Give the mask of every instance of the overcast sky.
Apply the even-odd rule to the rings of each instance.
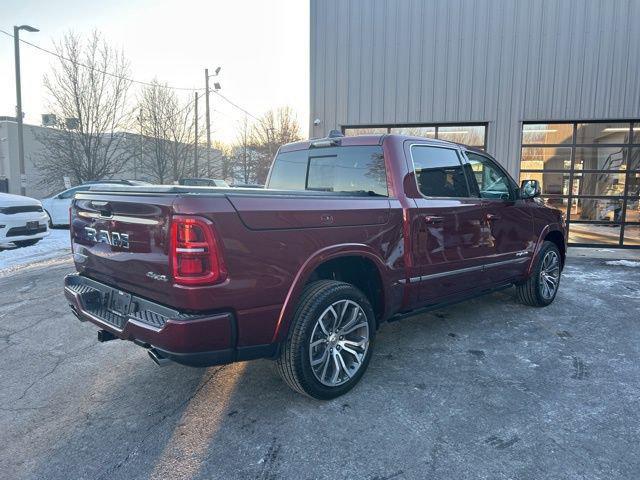
[[[214,70],[216,66],[223,66],[219,79],[225,95],[255,115],[278,106],[289,105],[294,109],[305,135],[308,127],[309,65],[309,16],[307,0],[89,0],[3,0],[0,28],[11,33],[14,25],[29,24],[40,29],[39,33],[22,32],[20,37],[48,49],[69,30],[85,34],[97,28],[113,46],[122,47],[131,64],[131,76],[138,80],[148,81],[154,78],[173,86],[188,87],[204,87],[204,67]],[[26,123],[40,124],[40,113],[46,113],[46,98],[42,83],[43,76],[55,62],[55,57],[21,44],[22,98]],[[0,115],[15,115],[15,89],[13,39],[0,33]],[[233,140],[238,122],[243,114],[212,94],[214,139]]]

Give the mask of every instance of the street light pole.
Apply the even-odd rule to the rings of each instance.
[[[20,176],[20,192],[22,196],[26,195],[26,175],[24,157],[23,128],[23,117],[21,95],[20,61],[19,42],[19,31],[24,30],[30,32],[38,32],[39,30],[28,25],[22,25],[20,26],[14,26],[14,42],[15,64],[16,92],[16,115],[18,135],[18,149]]]

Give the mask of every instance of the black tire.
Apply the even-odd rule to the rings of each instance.
[[[356,385],[366,370],[372,354],[376,323],[374,313],[370,303],[366,296],[351,284],[330,280],[321,280],[312,283],[305,287],[298,304],[295,313],[287,338],[282,347],[281,353],[277,361],[277,369],[284,380],[293,390],[316,399],[331,399],[344,394]],[[347,300],[356,304],[362,309],[357,318],[362,318],[362,312],[366,318],[369,341],[358,368],[344,383],[334,386],[328,386],[322,383],[316,376],[311,365],[310,352],[310,342],[318,321],[326,310],[337,302]],[[365,318],[359,322],[364,323]],[[327,357],[332,354],[327,353]]]
[[[41,239],[39,238],[37,239],[25,240],[21,241],[17,241],[13,242],[18,248],[26,247],[34,245],[40,241]]]
[[[538,255],[531,275],[524,283],[516,285],[516,291],[519,301],[526,305],[537,307],[543,307],[552,303],[559,289],[561,265],[561,256],[557,247],[553,242],[545,241],[542,246]],[[546,256],[555,254],[558,262],[558,269],[557,283],[555,288],[550,296],[545,291],[541,274]]]

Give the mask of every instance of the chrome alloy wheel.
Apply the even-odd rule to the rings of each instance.
[[[361,306],[352,300],[339,300],[328,307],[318,318],[311,334],[309,348],[309,358],[313,373],[317,380],[326,386],[335,387],[343,384],[353,377],[360,368],[366,356],[369,345],[369,325],[366,314]]]
[[[541,294],[545,300],[549,300],[554,296],[559,284],[560,274],[560,260],[557,252],[552,250],[547,252],[543,259],[541,268],[539,281]]]

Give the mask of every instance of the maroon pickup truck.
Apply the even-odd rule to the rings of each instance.
[[[77,318],[97,324],[99,340],[128,339],[146,349],[158,364],[170,361],[200,367],[259,358],[274,359],[283,378],[293,389],[316,398],[329,399],[345,393],[361,379],[371,358],[375,334],[381,323],[514,285],[519,299],[527,305],[546,306],[554,300],[565,258],[566,232],[562,213],[541,203],[539,183],[530,179],[519,187],[497,162],[484,152],[447,142],[395,135],[346,137],[334,132],[329,137],[282,146],[274,159],[265,189],[244,189],[176,186],[101,187],[77,194],[71,208],[71,239],[77,273],[65,277],[65,294]]]

